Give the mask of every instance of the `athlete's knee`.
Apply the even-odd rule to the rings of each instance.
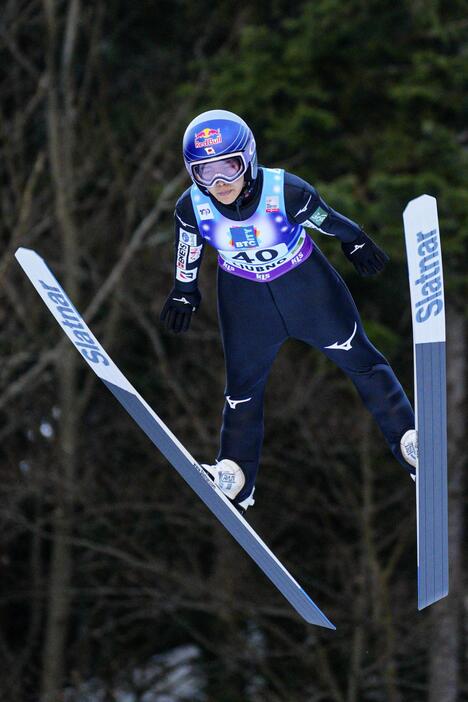
[[[374,388],[379,391],[402,389],[401,386],[393,370],[388,362],[380,362],[372,365],[367,368],[361,368],[352,372],[353,380],[357,385],[367,385]]]
[[[235,363],[231,360],[226,362],[226,382],[225,395],[233,397],[244,397],[250,395],[258,395],[263,393],[271,365],[270,361],[262,363],[250,363],[245,359],[239,359]]]
[[[378,363],[369,368],[368,372],[361,372],[351,376],[356,388],[364,402],[375,415],[388,415],[391,422],[395,416],[406,422],[414,422],[413,413],[408,397],[391,367],[388,363]]]
[[[253,392],[232,392],[227,389],[225,396],[225,412],[230,410],[244,413],[258,406],[260,398]]]
[[[371,375],[382,374],[387,375],[391,369],[390,365],[387,361],[383,362],[379,361],[380,362],[375,363],[370,366],[368,371],[362,371],[367,372]]]
[[[390,388],[402,388],[392,368],[388,362],[385,363],[379,363],[372,366],[369,374],[376,384],[389,387]]]
[[[374,360],[373,361],[361,364],[357,363],[350,365],[342,365],[341,368],[347,375],[359,381],[360,377],[366,379],[381,375],[382,376],[387,376],[390,370],[392,372],[390,366],[384,357]]]
[[[223,418],[222,433],[225,438],[229,437],[232,439],[231,443],[258,443],[263,435],[264,414],[263,401],[263,397],[259,397],[254,395],[244,397],[227,395],[223,413]]]
[[[385,361],[385,363],[380,362],[375,364],[371,366],[370,373],[372,375],[382,375],[383,377],[387,377],[394,376],[393,370],[391,368],[389,363]]]
[[[258,407],[262,406],[263,402],[265,387],[265,382],[261,380],[239,382],[237,379],[233,381],[229,377],[225,389],[225,411],[228,410],[248,412],[251,411],[256,412]]]

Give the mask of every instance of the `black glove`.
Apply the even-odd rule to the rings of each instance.
[[[175,333],[185,332],[188,330],[193,312],[197,310],[201,302],[201,293],[197,290],[191,293],[181,292],[174,288],[168,297],[165,303],[160,316],[160,321],[165,325],[166,329]]]
[[[361,276],[368,276],[376,274],[382,271],[389,259],[388,255],[378,246],[372,240],[369,236],[362,231],[360,235],[352,242],[342,242],[341,246],[345,255],[354,265],[356,269]]]

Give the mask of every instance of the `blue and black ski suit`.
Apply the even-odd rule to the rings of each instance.
[[[178,200],[175,212],[176,234],[175,287],[182,295],[196,292],[198,274],[206,240],[219,252],[218,287],[218,311],[226,364],[225,402],[218,459],[230,458],[242,466],[247,482],[235,502],[240,502],[251,494],[258,470],[263,439],[263,408],[265,384],[272,364],[282,344],[289,338],[299,339],[320,350],[349,376],[366,406],[372,414],[397,460],[408,470],[412,470],[401,455],[400,440],[404,433],[415,426],[413,410],[399,382],[384,356],[371,344],[365,333],[355,304],[345,283],[309,236],[304,227],[311,227],[346,242],[354,242],[362,233],[360,227],[328,206],[313,187],[298,177],[278,169],[259,168],[255,184],[232,205],[224,205],[193,185]]]

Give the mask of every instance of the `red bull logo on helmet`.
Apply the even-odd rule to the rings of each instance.
[[[222,143],[222,137],[220,129],[213,129],[207,127],[195,134],[194,144],[196,148],[202,148],[211,147],[218,144]]]

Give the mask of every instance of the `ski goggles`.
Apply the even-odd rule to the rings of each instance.
[[[191,165],[192,172],[194,180],[199,184],[205,187],[210,187],[217,181],[221,181],[230,183],[238,179],[246,172],[247,168],[243,155],[240,153],[217,159],[211,159]]]

